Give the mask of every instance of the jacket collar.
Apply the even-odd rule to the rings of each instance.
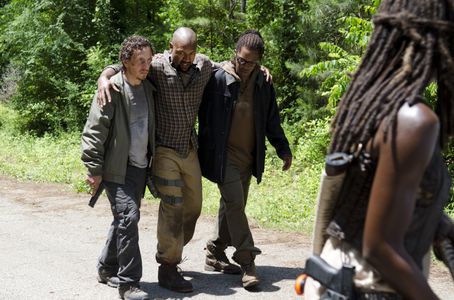
[[[231,84],[236,82],[240,82],[241,80],[237,74],[236,74],[233,63],[229,61],[222,66],[222,68],[226,73],[226,82],[227,86],[231,85]],[[265,80],[264,74],[260,69],[258,73],[258,75],[257,73],[255,84],[259,86],[261,88]]]
[[[124,79],[123,75],[123,71],[120,71],[111,78],[112,83],[115,84],[122,94],[124,94],[125,79]],[[145,88],[151,88],[152,93],[153,92],[157,90],[156,89],[154,85],[150,83],[148,79],[144,79],[143,82]]]
[[[172,70],[175,74],[178,72],[176,68],[172,65],[171,56],[170,52],[167,49],[163,54],[163,58],[165,62],[165,64],[168,70]],[[195,68],[199,73],[202,68],[204,63],[204,60],[200,58],[199,54],[196,54],[192,66],[191,64],[191,68]]]

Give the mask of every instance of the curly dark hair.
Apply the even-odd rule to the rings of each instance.
[[[454,0],[383,0],[376,15],[373,19],[375,27],[365,54],[360,65],[340,103],[331,128],[333,136],[329,152],[351,152],[358,143],[365,144],[374,136],[381,122],[385,122],[384,139],[391,133],[391,140],[395,146],[397,112],[405,102],[411,105],[421,101],[425,89],[432,79],[436,80],[438,87],[437,113],[441,123],[441,143],[454,133],[454,64],[453,60],[454,36]]]
[[[137,35],[133,35],[128,37],[122,42],[121,47],[119,54],[119,58],[121,62],[129,60],[133,56],[134,50],[140,50],[147,47],[150,47],[153,55],[154,52],[153,47],[149,40],[142,36]]]
[[[264,42],[261,35],[259,31],[250,29],[251,30],[247,30],[241,34],[237,42],[236,47],[236,52],[239,52],[242,47],[246,47],[251,50],[259,52],[258,53],[261,60],[265,50]]]

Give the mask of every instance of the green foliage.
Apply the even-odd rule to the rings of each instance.
[[[239,11],[235,1],[227,4],[222,0],[210,0],[188,1],[175,0],[169,1],[166,7],[166,14],[168,18],[170,27],[172,31],[178,27],[183,26],[191,27],[198,35],[198,51],[209,56],[214,61],[221,61],[228,60],[233,53],[234,45],[239,34],[246,29],[245,16]]]
[[[6,56],[12,66],[20,72],[21,78],[18,83],[17,92],[12,99],[14,106],[20,110],[22,124],[24,128],[39,134],[49,131],[53,131],[61,129],[77,129],[81,116],[80,103],[77,91],[81,64],[73,64],[80,61],[84,58],[84,52],[81,44],[71,39],[63,28],[63,20],[66,14],[55,9],[55,1],[40,1],[23,7],[22,13],[16,14],[7,27],[2,27],[1,49],[6,49]],[[3,9],[13,12],[28,1],[15,1]]]
[[[365,50],[372,30],[372,24],[369,16],[375,12],[375,7],[371,5],[362,5],[360,10],[367,15],[367,19],[353,15],[344,17],[338,19],[339,28],[338,32],[342,35],[343,40],[337,42],[343,46],[328,42],[321,42],[319,45],[321,50],[326,53],[327,59],[314,64],[301,70],[298,75],[302,78],[314,78],[322,82],[318,91],[319,95],[327,99],[328,108],[334,110],[343,94],[346,90],[351,79],[351,75],[357,68],[360,62],[361,57]]]
[[[18,115],[16,111],[12,109],[5,105],[0,105],[0,130],[7,132],[16,132],[18,131],[17,124]]]
[[[298,75],[302,69],[318,61],[320,57],[328,57],[318,47],[320,42],[336,44],[342,33],[337,30],[338,24],[336,20],[358,11],[359,0],[260,0],[245,1],[246,7],[240,6],[240,1],[227,0],[199,0],[195,1],[169,0],[148,1],[144,0],[76,0],[72,1],[56,0],[14,0],[0,7],[0,49],[3,54],[0,58],[0,78],[12,78],[5,75],[11,70],[17,72],[17,89],[12,100],[21,115],[22,129],[41,135],[47,132],[81,130],[99,73],[105,65],[117,61],[118,46],[125,37],[133,33],[145,35],[153,42],[157,51],[161,52],[167,48],[173,30],[180,26],[189,26],[195,29],[199,38],[199,51],[210,56],[215,61],[222,61],[231,58],[238,35],[248,27],[260,30],[265,40],[267,49],[263,63],[272,71],[280,105],[287,120],[296,122],[325,115],[323,108],[326,101],[323,95],[317,93],[318,85],[317,80],[305,77],[302,81]],[[350,22],[352,28],[362,28],[362,23],[351,18],[344,18],[344,22]],[[357,42],[353,33],[346,37]]]
[[[327,117],[311,120],[303,123],[288,125],[290,124],[284,124],[284,128],[289,138],[293,138],[294,149],[293,151],[294,155],[297,160],[297,166],[303,168],[310,167],[315,163],[325,162],[324,160],[330,139],[329,129],[330,129],[331,116],[325,116]]]
[[[331,60],[320,62],[302,70],[299,74],[302,78],[307,78],[314,77],[323,79],[319,91],[320,95],[327,98],[329,108],[334,110],[338,102],[345,91],[350,81],[350,75],[357,67],[361,57],[357,55],[352,55],[340,47],[330,43],[324,43],[320,43],[320,48],[328,53],[328,56]]]
[[[252,180],[247,210],[252,222],[262,226],[282,229],[303,231],[309,233],[312,227],[314,213],[314,203],[318,189],[319,175],[322,168],[323,155],[327,140],[328,119],[303,125],[306,129],[304,138],[297,141],[297,145],[293,151],[295,156],[292,168],[287,172],[281,172],[282,161],[278,159],[272,147],[268,146],[265,172],[262,183],[258,185]],[[0,174],[4,174],[25,180],[53,182],[70,184],[77,192],[87,192],[88,190],[84,182],[86,171],[80,159],[80,133],[61,133],[57,135],[47,134],[41,137],[21,134],[14,129],[16,115],[15,111],[0,104]],[[219,206],[219,192],[216,185],[204,179],[203,184],[203,212],[215,216]],[[286,131],[291,130],[293,126],[285,125]],[[288,136],[292,136],[292,131],[287,131]],[[304,142],[311,140],[315,143]],[[152,199],[148,194],[147,199]]]
[[[27,134],[21,134],[15,127],[16,121],[15,119],[19,117],[15,111],[3,105],[0,105],[0,173],[9,175],[20,179],[38,181],[47,181],[62,183],[70,183],[77,187],[82,184],[85,171],[80,159],[80,133],[65,133],[57,136],[47,134],[40,138]]]
[[[147,28],[164,30],[160,24],[148,28],[146,24],[152,19],[159,24],[162,1],[92,1],[81,0],[69,1],[59,0],[55,1],[45,0],[32,1],[28,0],[15,0],[1,8],[0,29],[0,49],[2,53],[0,60],[0,78],[4,78],[8,69],[18,71],[16,93],[10,99],[21,116],[20,127],[25,131],[40,135],[61,131],[79,131],[85,121],[87,110],[96,86],[96,80],[104,66],[116,61],[119,45],[126,35],[137,33],[148,34]],[[129,22],[128,18],[134,18],[134,22]]]

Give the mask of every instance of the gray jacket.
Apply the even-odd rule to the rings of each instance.
[[[101,108],[97,103],[97,91],[93,99],[88,118],[82,134],[82,152],[81,159],[88,170],[88,174],[92,176],[102,176],[104,180],[124,184],[130,144],[130,128],[129,124],[130,110],[130,101],[129,97],[125,91],[125,83],[121,71],[110,79],[120,91],[110,90],[112,101]],[[155,145],[155,111],[153,95],[155,89],[148,80],[144,80],[143,82],[148,103],[149,110],[149,133],[148,156],[150,160],[154,153]]]

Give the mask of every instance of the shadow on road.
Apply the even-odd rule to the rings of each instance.
[[[303,272],[303,268],[294,268],[270,266],[257,266],[257,273],[261,281],[258,288],[246,291],[242,288],[241,281],[241,275],[231,275],[212,272],[205,272],[183,271],[185,278],[191,281],[194,287],[194,292],[185,294],[173,292],[160,287],[157,282],[141,282],[141,287],[150,294],[153,299],[177,299],[188,298],[203,294],[210,296],[231,296],[237,294],[244,294],[265,293],[276,292],[281,288],[274,284],[283,280],[290,280],[292,285],[294,279]]]

